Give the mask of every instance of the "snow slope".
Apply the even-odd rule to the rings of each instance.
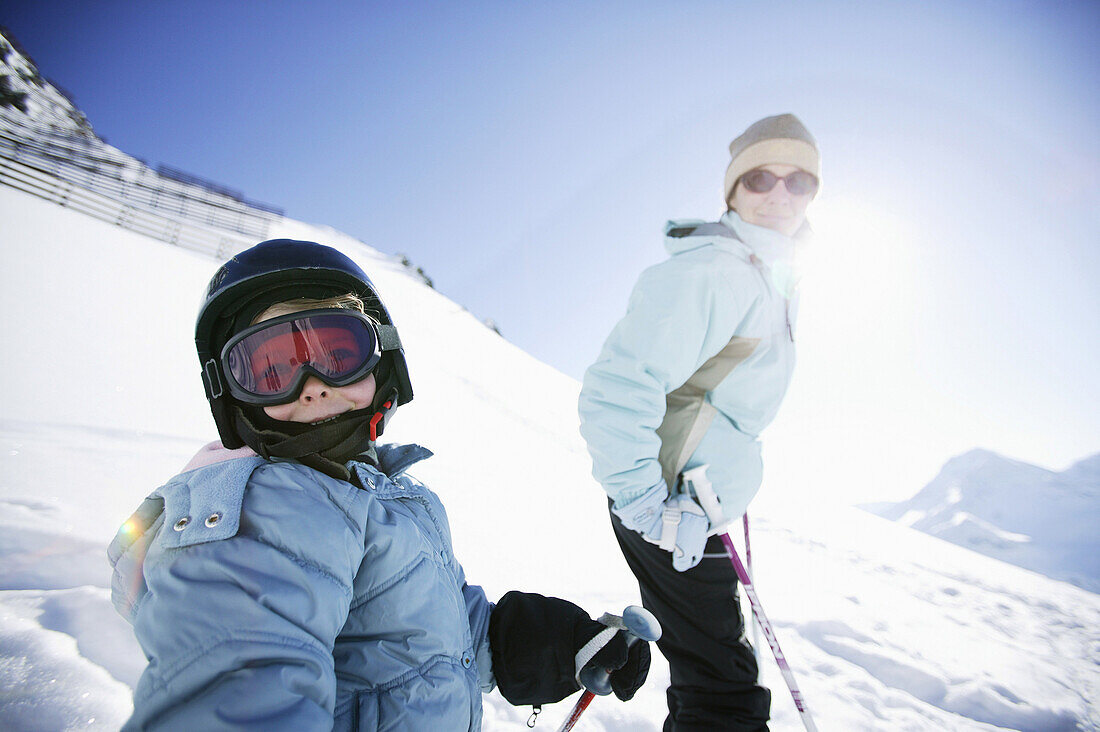
[[[1060,474],[982,450],[973,450],[948,462],[938,476],[909,501],[865,505],[867,511],[981,553],[1071,583],[1094,592],[1100,592],[1100,470],[1100,454],[1083,460]]]
[[[110,604],[105,544],[145,494],[174,474],[215,431],[204,402],[191,342],[194,313],[215,262],[0,186],[4,266],[0,271],[0,303],[5,313],[0,364],[10,391],[0,421],[0,729],[116,729],[130,713],[130,692],[144,664],[140,649]],[[759,592],[822,730],[1099,730],[1100,596],[988,558],[854,509],[822,504],[796,511],[785,505],[780,486],[765,486],[765,500],[755,515],[754,553]],[[574,410],[579,384],[518,350],[386,256],[334,231],[287,220],[272,234],[308,238],[338,245],[362,263],[384,294],[406,344],[417,399],[397,413],[386,438],[424,443],[437,453],[415,472],[441,495],[450,512],[456,548],[470,578],[494,598],[513,588],[566,596],[595,614],[637,601],[636,588],[611,538],[602,491],[592,481]],[[600,698],[589,708],[578,730],[659,730],[668,668],[657,658],[648,684],[630,704]],[[774,691],[773,730],[798,730],[801,724],[772,661],[765,660],[765,681]],[[530,710],[512,708],[496,692],[486,698],[486,730],[523,729]],[[545,708],[538,728],[553,729],[568,712],[571,701]]]

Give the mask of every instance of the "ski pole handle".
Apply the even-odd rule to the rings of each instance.
[[[626,635],[626,643],[628,648],[639,640],[650,642],[660,639],[662,630],[657,620],[649,611],[642,607],[632,605],[625,609],[622,617],[623,629]],[[594,667],[589,667],[581,670],[579,680],[583,687],[592,693],[601,696],[605,696],[611,693],[610,673],[606,668]]]
[[[655,641],[660,638],[662,631],[656,618],[647,610],[638,606],[628,606],[624,611],[621,619],[607,614],[599,620],[616,632],[620,629],[625,631],[627,648],[639,640]],[[564,721],[558,732],[569,732],[597,694],[604,696],[611,693],[610,674],[606,668],[581,668],[578,678],[585,689],[569,716]],[[599,650],[593,650],[593,655]]]

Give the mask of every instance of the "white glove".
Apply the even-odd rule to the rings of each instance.
[[[705,511],[693,498],[687,495],[670,496],[663,482],[639,498],[622,507],[613,506],[612,510],[627,528],[637,532],[646,540],[672,553],[673,569],[683,572],[697,565],[702,557],[710,526]]]

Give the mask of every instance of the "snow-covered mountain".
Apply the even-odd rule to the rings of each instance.
[[[1100,592],[1100,454],[1092,456],[1059,473],[1008,459],[986,450],[974,450],[948,461],[937,477],[912,498],[903,502],[867,504],[863,508],[883,517],[997,559],[1072,583],[1094,592]]]
[[[111,608],[105,545],[144,496],[173,475],[214,432],[200,383],[192,329],[200,296],[218,258],[164,238],[68,205],[80,185],[39,168],[37,180],[55,187],[30,190],[14,186],[0,169],[0,310],[0,369],[8,389],[0,419],[0,730],[117,729],[131,712],[131,691],[145,663],[129,627]],[[753,550],[758,591],[821,730],[1100,730],[1100,596],[967,550],[852,508],[784,500],[783,486],[767,484],[754,512]],[[329,228],[272,216],[265,235],[317,240],[342,248],[374,278],[401,332],[417,398],[397,412],[385,438],[423,443],[437,454],[417,467],[416,475],[440,494],[450,514],[455,548],[469,578],[494,598],[513,588],[572,598],[594,615],[637,602],[637,589],[611,536],[603,493],[592,479],[575,412],[579,384],[516,348],[431,287],[399,260]],[[668,668],[657,656],[648,683],[631,703],[597,699],[577,730],[660,730]],[[800,730],[798,714],[765,647],[764,682],[774,690],[772,730]],[[531,710],[513,708],[495,692],[486,697],[485,730],[522,730]],[[568,714],[569,702],[545,707],[539,728],[552,729]],[[202,224],[203,241],[214,241],[227,223]],[[131,202],[152,223],[168,215]]]

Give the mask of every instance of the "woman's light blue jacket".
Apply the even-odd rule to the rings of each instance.
[[[228,460],[180,474],[151,495],[122,529],[108,551],[114,567],[113,598],[117,609],[131,621],[149,663],[135,690],[135,712],[125,729],[192,730],[480,730],[483,692],[493,688],[487,631],[492,606],[480,588],[468,585],[454,555],[446,514],[437,496],[403,471],[432,453],[420,446],[380,446],[380,469],[358,462],[349,464],[362,489],[294,462],[270,462],[256,456]]]
[[[773,419],[788,388],[795,363],[794,328],[797,311],[796,251],[804,245],[804,234],[788,237],[772,230],[746,223],[730,210],[716,223],[677,221],[666,226],[666,247],[672,257],[643,272],[630,298],[626,314],[609,335],[597,361],[585,372],[579,403],[581,429],[593,461],[593,474],[619,508],[665,483],[674,491],[679,472],[705,464],[727,520],[740,517],[759,488],[762,472],[758,435]],[[709,369],[724,373],[719,383],[692,389],[689,382]],[[679,445],[698,443],[674,468]],[[696,420],[701,407],[710,411],[710,422]],[[701,438],[688,438],[687,432],[702,425]]]

